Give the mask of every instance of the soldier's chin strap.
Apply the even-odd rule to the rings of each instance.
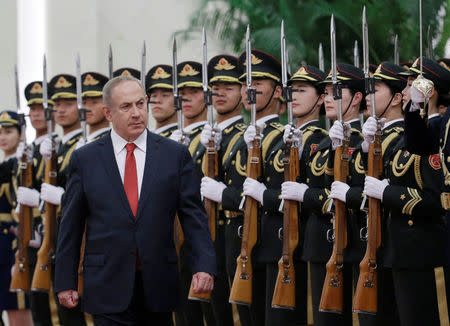
[[[319,95],[316,100],[311,109],[307,112],[299,116],[296,116],[296,118],[302,118],[310,114],[317,109],[316,106],[321,96],[322,95]]]
[[[241,103],[242,97],[243,96],[240,96],[238,101],[236,105],[231,109],[225,112],[219,112],[216,110],[218,115],[223,115],[228,114],[232,112],[237,108],[238,108],[239,104]]]
[[[268,101],[264,107],[258,110],[255,111],[257,112],[261,112],[267,108],[271,102],[273,98],[275,90],[276,90],[276,86],[275,86],[272,91],[272,93]]]
[[[396,94],[393,94],[389,102],[382,113],[382,114],[377,117],[379,119],[381,119],[386,112],[390,105],[395,95]]]
[[[347,107],[343,113],[342,116],[343,118],[345,115],[348,111],[353,101],[355,94],[353,94],[351,99]]]
[[[174,111],[173,114],[172,114],[166,118],[160,121],[157,122],[159,123],[164,123],[173,117],[176,113],[176,111]]]

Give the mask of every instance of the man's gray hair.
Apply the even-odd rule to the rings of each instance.
[[[143,86],[139,80],[134,77],[130,76],[119,76],[111,79],[107,82],[103,88],[103,103],[112,110],[113,105],[112,100],[113,89],[120,84],[126,81],[133,81],[137,83],[141,88],[145,95],[145,90]]]

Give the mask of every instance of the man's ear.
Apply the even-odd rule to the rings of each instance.
[[[397,92],[398,93],[395,93],[393,98],[392,101],[391,105],[394,106],[401,105],[402,103],[402,94]]]
[[[102,109],[104,114],[104,115],[109,122],[113,122],[112,121],[111,109],[109,107],[105,106],[104,105]]]

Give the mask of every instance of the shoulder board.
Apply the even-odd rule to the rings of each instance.
[[[387,134],[388,133],[395,132],[399,134],[404,132],[404,128],[402,127],[395,127],[387,129],[383,132]]]
[[[241,131],[245,131],[247,127],[247,125],[243,123],[236,123],[238,124],[234,125],[234,127]]]
[[[276,129],[281,132],[284,132],[284,125],[280,124],[282,123],[276,122],[272,122],[269,124],[272,128]]]
[[[76,135],[67,141],[66,144],[68,146],[70,146],[77,142],[78,142],[78,141],[82,136],[82,134],[78,134]]]

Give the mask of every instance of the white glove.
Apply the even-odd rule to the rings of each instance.
[[[250,125],[246,130],[244,133],[244,141],[246,142],[248,149],[253,148],[253,142],[256,136],[256,130],[255,126]],[[260,132],[259,136],[262,140],[263,136],[263,135],[261,130],[260,128]]]
[[[309,186],[303,183],[299,183],[290,181],[287,181],[282,183],[281,188],[281,198],[285,200],[293,200],[301,202],[303,202],[304,198],[304,195]]]
[[[332,127],[330,128],[329,132],[329,136],[332,142],[333,151],[337,147],[341,145],[343,140],[344,140],[344,131],[343,124],[339,121],[335,121]]]
[[[41,144],[39,149],[40,153],[44,158],[46,160],[50,159],[52,151],[52,140],[50,137],[46,137]]]
[[[296,144],[298,145],[299,161],[301,158],[303,148],[302,143],[302,132],[299,128],[295,128],[289,124],[285,126],[283,137],[284,144],[290,136],[291,141]]]
[[[346,195],[350,187],[345,183],[338,181],[334,181],[331,186],[331,191],[328,197],[330,198],[337,199],[345,203],[346,201]]]
[[[36,231],[34,231],[34,239],[30,240],[28,246],[34,248],[39,248],[42,242],[42,238],[41,234]]]
[[[32,189],[25,187],[19,186],[17,192],[17,202],[23,205],[31,207],[38,207],[39,205],[39,197],[40,195],[38,191],[34,189]]]
[[[412,112],[416,111],[420,109],[420,104],[425,102],[425,99],[423,93],[419,91],[419,90],[412,86],[410,88],[410,95],[411,101],[410,112]]]
[[[243,193],[245,196],[249,196],[255,199],[262,204],[263,204],[263,195],[265,191],[268,188],[262,183],[261,183],[254,179],[250,178],[246,178],[246,179],[243,185]]]
[[[208,124],[206,124],[203,129],[200,136],[200,140],[201,144],[205,147],[209,147],[209,142],[212,136],[212,131],[214,130],[215,134],[214,135],[214,139],[215,147],[220,150],[220,146],[222,138],[222,134],[220,129],[216,126],[214,129]]]
[[[213,201],[220,203],[222,202],[222,198],[223,190],[227,187],[224,183],[220,182],[217,181],[209,177],[203,177],[201,181],[201,186],[200,190],[202,197],[207,198]]]
[[[387,180],[386,179],[382,180],[379,180],[373,177],[367,176],[365,178],[364,188],[363,193],[370,197],[376,198],[380,200],[382,200],[384,191],[385,189],[389,184]]]
[[[76,145],[76,149],[78,149],[84,146],[86,143],[84,139],[85,138],[80,138]]]
[[[24,142],[20,142],[17,148],[15,155],[17,159],[17,160],[21,160],[22,157],[24,152],[25,146]]]
[[[177,142],[181,142],[181,140],[183,136],[183,132],[180,130],[175,130],[171,135],[169,138]],[[189,145],[190,141],[189,137],[185,136],[184,139],[183,144],[187,146]]]
[[[42,183],[41,188],[41,199],[54,205],[60,205],[61,203],[61,198],[65,191],[62,187],[57,187],[46,183]]]

